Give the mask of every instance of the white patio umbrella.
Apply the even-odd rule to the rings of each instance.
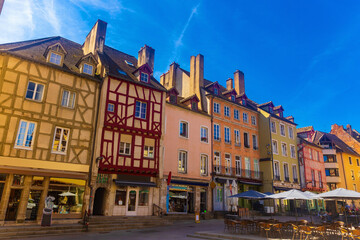
[[[66,192],[64,192],[58,195],[62,196],[75,196],[77,195],[68,191]]]
[[[270,195],[265,198],[277,199],[290,200],[294,200],[295,202],[295,210],[296,222],[297,220],[297,215],[296,200],[310,200],[311,198],[306,194],[305,193],[295,189],[294,189],[287,191],[276,194]]]

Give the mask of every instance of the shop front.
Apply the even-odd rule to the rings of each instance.
[[[237,181],[236,179],[224,178],[220,178],[216,177],[214,181],[215,183],[215,188],[213,189],[214,207],[214,211],[235,211],[236,213],[238,204],[235,198],[229,198],[229,196],[233,195],[238,193],[238,186]]]

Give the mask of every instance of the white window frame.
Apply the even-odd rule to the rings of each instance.
[[[144,145],[143,157],[146,158],[153,159],[154,157],[154,146],[152,146]],[[147,155],[146,153],[147,151]]]
[[[217,151],[214,151],[214,172],[216,173],[220,173],[221,171],[221,153]]]
[[[64,89],[62,92],[61,102],[61,106],[64,107],[72,109],[74,109],[75,105],[76,97],[76,93],[72,91]],[[65,96],[65,93],[67,93],[67,96]],[[72,99],[71,97],[72,95]]]
[[[148,83],[149,81],[149,74],[142,72],[141,71],[140,77],[140,81],[143,82]]]
[[[215,101],[213,105],[214,111],[214,113],[220,114],[220,104],[216,102]]]
[[[209,175],[208,174],[208,155],[206,154],[201,154],[200,157],[200,175],[205,176]]]
[[[209,132],[208,131],[208,127],[202,126],[201,125],[200,132],[200,141],[204,143],[208,143]]]
[[[286,135],[286,126],[282,123],[279,124],[280,130],[280,135],[285,137]]]
[[[281,175],[280,166],[280,162],[276,160],[275,159],[273,163],[274,173],[274,177],[275,179],[277,175],[278,176],[280,181],[281,179]]]
[[[33,146],[35,138],[36,126],[36,122],[28,121],[24,120],[20,120],[16,137],[14,148],[29,150],[31,150]],[[30,144],[29,146],[26,146],[28,139],[29,130],[31,130],[30,126],[32,123],[34,127],[32,128]],[[19,137],[23,134],[20,134],[21,128],[22,123],[26,123],[25,130],[24,130],[22,139],[19,139]],[[20,141],[20,144],[17,143]]]
[[[224,154],[225,164],[225,174],[230,175],[231,173],[231,155],[230,153],[226,153]],[[227,156],[228,154],[228,158]]]
[[[271,132],[275,134],[277,133],[276,128],[276,122],[275,121],[271,121],[270,124]]]
[[[281,146],[282,156],[288,156],[287,149],[287,143],[283,142],[281,142]],[[284,152],[283,146],[285,146],[285,150]]]
[[[309,159],[313,160],[311,159],[313,159],[312,150],[310,147],[308,153],[309,151]]]
[[[145,102],[139,101],[135,101],[135,112],[134,114],[135,118],[144,119],[146,119],[147,109],[147,103]],[[140,104],[138,110],[137,107],[137,103],[139,103]]]
[[[254,173],[254,177],[257,179],[261,178],[260,177],[260,167],[259,160],[257,159],[252,160],[254,161],[254,170],[253,168]]]
[[[249,157],[245,157],[244,159],[245,163],[245,176],[249,178],[250,176],[251,178],[251,164],[250,159]]]
[[[272,140],[272,145],[273,153],[277,155],[279,154],[278,147],[278,141],[276,140]],[[274,142],[276,142],[276,149],[274,146]]]
[[[294,158],[295,160],[296,156],[296,150],[295,145],[291,144],[290,145],[290,154],[291,158]]]
[[[243,132],[244,140],[244,147],[246,148],[250,148],[251,146],[250,142],[250,138],[249,135],[251,135],[247,132]],[[245,133],[247,137],[246,139],[247,139],[245,142]],[[248,146],[246,146],[246,141],[248,144]]]
[[[220,125],[218,124],[214,124],[214,132],[213,130],[214,134],[214,140],[216,141],[220,141],[221,139],[221,132]]]
[[[131,143],[127,142],[120,142],[119,147],[119,154],[122,155],[131,155]],[[129,152],[127,154],[126,152],[127,148]]]
[[[52,52],[50,52],[49,61],[49,62],[57,65],[61,65],[62,59],[62,55]]]
[[[241,146],[241,139],[240,130],[236,129],[234,129],[234,140],[235,146]]]
[[[241,156],[235,156],[235,173],[237,176],[241,176],[242,174],[242,167]]]
[[[256,117],[252,115],[251,118],[251,124],[255,126],[257,125]]]
[[[30,100],[32,100],[38,102],[42,102],[45,88],[45,85],[43,84],[32,81],[29,81],[27,87],[27,89],[25,95],[25,99]],[[30,83],[31,83],[35,84],[34,91],[33,89],[32,97],[27,97],[29,89],[29,87]],[[39,86],[43,86],[42,87],[41,93],[39,93],[40,97],[40,99],[35,99],[36,95],[37,95]]]
[[[320,160],[318,159],[319,155],[318,157],[318,153],[314,148],[313,150],[313,156],[315,161],[316,161]]]
[[[248,119],[249,121],[248,117],[248,113],[244,112],[243,113],[243,121],[244,123],[248,123]]]
[[[294,132],[293,127],[288,126],[288,131],[289,137],[290,139],[294,139]]]
[[[229,117],[230,117],[230,108],[228,106],[224,106],[224,116]]]
[[[289,164],[287,162],[284,162],[283,165],[284,177],[284,181],[285,181],[287,177],[290,182]]]
[[[224,129],[224,142],[230,144],[231,144],[231,133],[230,128],[225,126]]]
[[[258,150],[259,149],[257,135],[253,134],[252,133],[252,138],[253,148],[254,150]],[[255,138],[255,143],[254,141]]]
[[[187,173],[187,158],[188,152],[184,150],[179,150],[178,153],[178,172],[181,173]]]
[[[239,120],[239,117],[240,111],[236,109],[234,109],[234,119]]]
[[[70,136],[70,129],[56,126],[55,128],[53,140],[52,148],[51,152],[57,154],[61,154],[65,155],[67,151],[67,147],[69,142]],[[58,149],[61,148],[61,144],[63,140],[64,136],[64,130],[67,130],[68,132],[68,139],[66,141],[65,150],[63,151]],[[54,149],[54,145],[56,136],[57,129],[61,129],[61,132],[58,147],[55,151]]]
[[[84,63],[83,65],[82,72],[84,73],[92,76],[93,75],[94,67],[94,66],[90,64]]]
[[[189,124],[188,122],[184,120],[180,120],[179,125],[179,137],[188,139],[189,135]],[[182,135],[181,132],[182,134],[181,130],[183,125],[186,125],[186,136]]]
[[[294,183],[296,178],[297,182],[299,182],[299,181],[297,169],[297,165],[295,164],[293,164],[292,166],[293,178]],[[294,170],[295,168],[295,172]]]

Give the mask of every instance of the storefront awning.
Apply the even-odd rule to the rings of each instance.
[[[188,181],[178,180],[171,180],[171,183],[185,185],[203,186],[205,187],[209,186],[209,183],[201,182]]]
[[[275,186],[274,185],[274,189],[280,191],[288,191],[296,188],[279,187]]]
[[[239,180],[238,182],[243,184],[254,185],[258,185],[258,186],[263,184],[260,182],[256,182],[243,180]]]
[[[226,183],[228,179],[230,181],[235,180],[236,182],[236,179],[224,178],[217,178],[214,180],[218,183]]]
[[[130,181],[118,180],[114,180],[115,184],[121,186],[135,186],[152,187],[156,187],[156,184],[152,182],[138,182]]]

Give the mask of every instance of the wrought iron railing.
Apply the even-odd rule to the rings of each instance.
[[[238,168],[234,168],[221,165],[215,165],[213,171],[213,172],[215,175],[224,176],[228,176],[241,178],[257,180],[262,180],[263,178],[263,172],[258,171],[254,171],[246,169]]]

